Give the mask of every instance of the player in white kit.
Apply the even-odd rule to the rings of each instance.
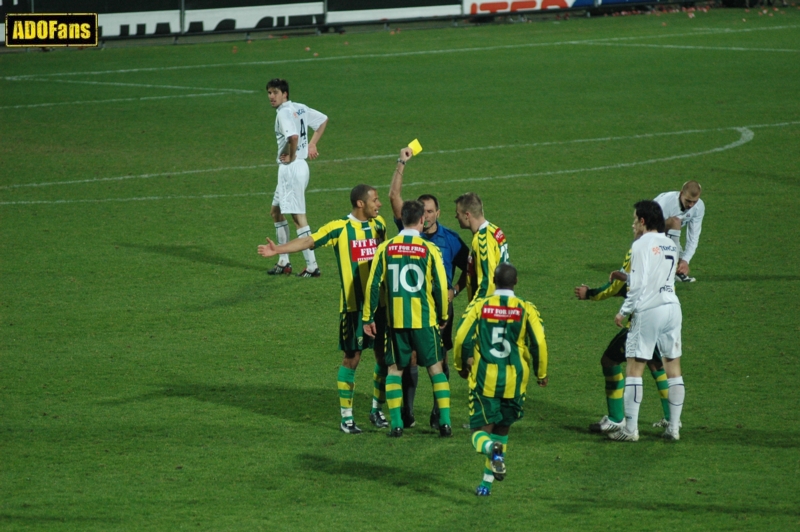
[[[664,235],[665,223],[660,206],[655,201],[643,200],[635,204],[633,228],[634,235],[642,231],[642,236],[632,244],[631,269],[628,279],[629,290],[626,299],[615,319],[616,326],[622,327],[627,316],[632,315],[631,325],[626,344],[626,375],[624,395],[625,425],[619,430],[608,434],[610,439],[620,441],[635,441],[639,440],[638,425],[638,416],[642,395],[642,376],[646,364],[652,357],[656,345],[661,354],[668,380],[668,396],[670,412],[670,422],[663,436],[670,440],[679,440],[680,417],[685,395],[684,385],[680,370],[682,313],[680,304],[674,290],[674,280],[679,258],[678,248],[671,239]]]
[[[289,241],[289,229],[285,214],[290,214],[295,224],[298,238],[310,236],[311,232],[307,219],[304,193],[309,181],[309,169],[305,159],[314,159],[318,157],[317,143],[325,131],[328,116],[303,104],[289,101],[289,88],[286,80],[276,78],[267,83],[267,91],[271,106],[276,109],[275,133],[278,146],[277,162],[279,163],[278,180],[270,212],[276,229],[278,244],[284,244]],[[304,250],[303,254],[306,261],[306,268],[297,276],[302,277],[319,277],[320,273],[313,250]],[[288,254],[280,254],[278,263],[268,272],[270,275],[291,274],[292,270]],[[308,140],[308,129],[313,129],[313,136]]]
[[[695,181],[687,181],[680,191],[662,193],[654,199],[661,207],[666,224],[667,234],[680,249],[680,238],[682,226],[687,225],[686,245],[680,254],[680,258],[676,273],[676,279],[682,282],[695,282],[695,278],[689,276],[689,263],[697,248],[702,227],[702,223],[705,212],[704,202],[700,198],[702,187]]]

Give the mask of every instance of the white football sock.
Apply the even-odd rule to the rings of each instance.
[[[283,221],[274,223],[274,224],[276,230],[278,245],[285,244],[289,241],[289,235],[288,220]],[[280,254],[278,264],[283,266],[289,263],[289,254]]]
[[[680,419],[685,397],[685,388],[682,376],[671,378],[667,381],[669,386],[668,391],[668,397],[670,413],[670,430],[678,430],[680,426]]]
[[[626,429],[629,433],[635,433],[638,429],[638,418],[640,406],[642,398],[643,380],[641,377],[627,377],[625,381],[625,387],[623,397],[624,401]]]
[[[307,249],[302,252],[307,264],[307,270],[310,272],[317,270],[318,266],[315,257],[315,253],[313,249]],[[297,228],[297,234],[298,238],[307,236],[311,236],[310,226],[306,226]]]

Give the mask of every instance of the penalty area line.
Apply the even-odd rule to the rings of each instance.
[[[229,96],[233,93],[227,92],[209,92],[206,93],[160,96],[133,97],[129,98],[119,98],[100,100],[93,100],[31,104],[4,106],[0,106],[0,110],[5,109],[14,109],[37,108],[72,105],[80,105],[108,103],[131,102],[172,99],[177,98],[206,97],[211,96]]]
[[[516,149],[599,142],[607,142],[642,139],[726,131],[735,131],[740,128],[736,126],[704,129],[695,129],[672,132],[665,132],[647,133],[623,136],[613,136],[557,141],[547,141],[509,145],[498,145],[442,150],[431,150],[423,152],[420,156],[427,156],[502,149]],[[254,165],[247,165],[176,171],[123,176],[105,177],[64,181],[17,184],[0,186],[0,190],[12,189],[96,183],[127,180],[132,179],[148,179],[162,177],[184,176],[198,174],[231,171],[253,170],[272,167],[277,163],[263,163]],[[360,156],[326,160],[317,160],[314,164],[324,164],[357,162],[395,158],[397,154],[384,154],[382,155]],[[800,121],[742,126],[751,129],[760,128],[783,127],[795,125],[800,125]]]
[[[514,179],[530,177],[539,177],[565,175],[610,170],[640,166],[675,160],[702,156],[721,152],[736,148],[753,140],[754,134],[752,130],[745,127],[735,128],[740,134],[740,138],[736,141],[723,146],[704,151],[630,162],[584,168],[513,174],[498,176],[492,176],[433,181],[420,181],[407,183],[403,186],[427,186],[457,183],[476,182]],[[127,198],[107,198],[103,199],[20,201],[0,202],[0,206],[5,205],[28,205],[90,203],[125,202],[142,201],[158,201],[182,199],[218,199],[261,196],[271,195],[273,193],[261,192],[250,193],[202,195],[158,196]],[[349,187],[310,189],[306,193],[321,193],[349,191]],[[389,185],[381,185],[376,188],[387,188]]]
[[[95,75],[199,69],[307,63],[314,61],[330,61],[389,58],[458,53],[470,53],[501,50],[509,50],[555,46],[592,44],[596,43],[629,41],[645,39],[656,39],[678,37],[689,37],[703,35],[721,35],[762,31],[772,31],[798,28],[797,24],[757,28],[724,29],[705,31],[696,31],[688,33],[675,33],[655,34],[580,40],[572,40],[473,47],[411,51],[310,58],[281,59],[265,61],[257,61],[186,65],[95,71],[60,72],[47,74],[7,76],[1,79],[20,80],[37,77]]]

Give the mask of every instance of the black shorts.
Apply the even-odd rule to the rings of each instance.
[[[454,317],[454,311],[452,302],[450,302],[448,306],[448,319],[445,326],[441,331],[441,337],[443,345],[444,351],[447,352],[453,348],[453,338],[452,340]]]
[[[617,364],[623,364],[626,360],[626,344],[629,328],[624,328],[619,331],[611,341],[602,356],[611,360]],[[653,361],[658,365],[660,370],[663,365],[660,354],[657,347],[656,347],[653,354]]]

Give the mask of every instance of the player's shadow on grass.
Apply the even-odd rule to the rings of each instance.
[[[417,494],[422,494],[446,500],[456,504],[464,503],[463,499],[450,496],[444,493],[467,493],[467,489],[464,485],[451,482],[441,475],[433,473],[427,473],[420,468],[410,470],[382,464],[369,463],[365,460],[355,460],[339,459],[335,457],[304,453],[297,456],[302,468],[324,473],[339,478],[350,477],[360,481],[364,480],[383,483],[393,487],[406,488]],[[406,444],[398,439],[398,445]],[[408,443],[410,449],[412,444]]]
[[[609,274],[614,271],[620,269],[620,263],[592,263],[586,265],[586,268],[592,271],[596,271],[602,273]]]
[[[599,413],[591,410],[575,408],[537,398],[535,392],[527,398],[525,405],[525,416],[522,422],[514,426],[514,433],[523,433],[530,432],[532,436],[543,443],[563,443],[565,437],[564,432],[582,435],[595,440],[599,444],[618,444],[609,440],[605,435],[591,434],[588,429],[590,423],[599,419]],[[681,431],[682,439],[701,446],[722,445],[739,445],[744,447],[785,449],[800,448],[800,431],[774,431],[736,427],[722,428],[692,427],[688,425]],[[663,429],[651,428],[649,423],[640,420],[639,428],[643,439],[655,442],[663,441],[661,437]],[[559,430],[541,430],[546,426]]]
[[[667,442],[662,437],[664,429],[650,427],[649,423],[639,423],[640,439],[638,445],[663,445],[660,452],[664,452],[668,448],[678,449],[682,446],[692,446],[696,448],[706,448],[710,451],[715,447],[721,445],[738,445],[744,447],[749,447],[756,451],[761,448],[788,449],[800,449],[800,433],[796,431],[772,431],[741,428],[733,428],[711,429],[704,427],[693,427],[685,423],[681,433],[681,439],[679,443]],[[612,441],[604,434],[590,434],[587,429],[580,430],[596,439],[597,444],[617,446],[621,444]]]
[[[204,263],[219,266],[249,270],[260,271],[264,271],[264,267],[233,260],[227,257],[215,254],[199,246],[193,245],[146,245],[130,243],[117,243],[118,246],[159,254],[171,256],[190,261]]]
[[[711,514],[722,514],[739,516],[756,515],[768,516],[778,514],[793,516],[797,516],[798,512],[795,508],[763,507],[736,504],[726,505],[710,502],[706,504],[698,503],[687,503],[651,502],[637,501],[635,505],[637,511],[651,512],[665,516],[672,515],[696,515],[703,518]],[[542,497],[543,500],[550,500],[551,506],[564,514],[574,515],[584,513],[587,508],[621,508],[631,505],[631,500],[610,500],[602,497],[588,498],[570,498],[569,502]],[[702,485],[691,484],[691,489],[699,498],[703,496],[703,490]]]
[[[800,449],[800,432],[796,430],[774,430],[776,431],[745,428],[713,428],[701,427],[695,428],[687,427],[681,431],[682,438],[689,441],[696,440],[699,445],[725,445],[734,444],[749,447],[758,447],[785,449]]]
[[[589,423],[597,419],[596,413],[589,409],[579,409],[548,401],[536,397],[536,390],[529,391],[525,404],[525,414],[522,422],[514,426],[514,432],[523,432],[532,431],[536,438],[546,443],[564,442],[564,432],[573,433],[588,433],[587,427]],[[555,431],[550,430],[541,431],[542,424],[561,430]]]
[[[118,518],[108,518],[77,516],[51,515],[45,515],[37,514],[38,508],[31,510],[31,515],[13,514],[5,512],[0,513],[0,524],[4,523],[21,525],[25,527],[35,527],[47,525],[52,526],[53,523],[72,524],[76,524],[83,523],[82,527],[88,527],[89,523],[95,526],[99,526],[103,523],[109,525],[112,523],[119,525],[122,521]]]
[[[147,394],[125,399],[107,401],[103,404],[114,405],[167,398],[190,398],[198,401],[242,409],[261,415],[277,417],[292,422],[314,423],[325,424],[338,429],[338,394],[333,385],[329,388],[298,388],[276,385],[226,384],[178,384],[168,385],[159,390]],[[368,405],[367,399],[357,397],[361,405]],[[302,413],[298,413],[298,405],[302,405]]]

